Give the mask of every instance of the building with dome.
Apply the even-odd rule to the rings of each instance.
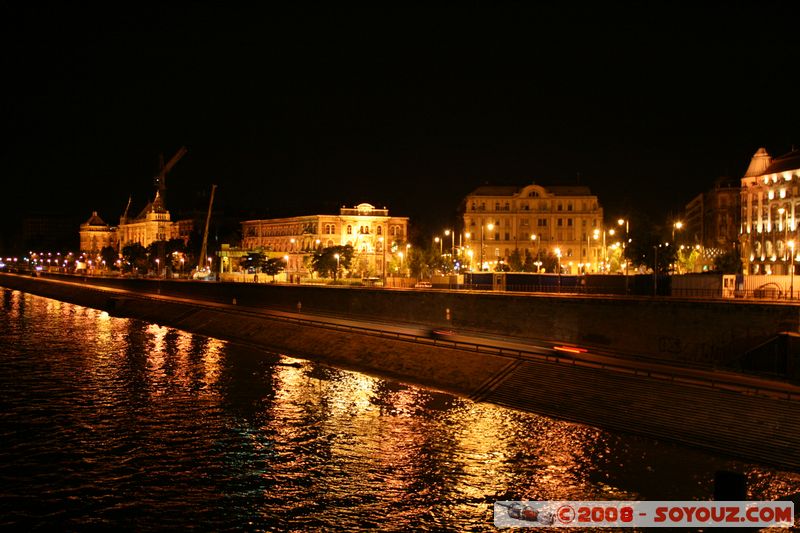
[[[117,249],[117,235],[116,228],[113,228],[109,225],[99,216],[95,210],[87,221],[80,225],[80,252],[93,256],[97,255],[104,247],[110,246]]]
[[[800,150],[794,150],[774,160],[764,148],[759,148],[752,158],[747,170],[741,180],[741,219],[740,242],[744,272],[748,274],[789,274],[793,256],[796,261],[800,260],[800,236],[797,218],[800,214]]]
[[[160,192],[156,191],[154,198],[136,216],[130,217],[128,211],[130,203],[121,217],[118,226],[109,226],[95,211],[87,221],[80,226],[80,249],[81,253],[92,256],[96,255],[103,247],[110,246],[120,253],[122,248],[130,244],[137,243],[145,247],[157,241],[167,241],[173,239],[182,239],[186,244],[194,227],[194,220],[172,221],[169,212],[165,207]]]

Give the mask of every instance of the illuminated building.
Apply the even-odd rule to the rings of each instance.
[[[744,176],[741,180],[741,223],[740,238],[742,259],[745,273],[754,274],[788,274],[791,257],[797,250],[798,246],[791,247],[798,242],[797,217],[800,213],[800,151],[796,150],[773,160],[764,148],[760,148],[754,155]]]
[[[406,242],[409,218],[389,216],[388,208],[379,209],[368,203],[363,203],[353,208],[342,207],[338,215],[311,215],[286,218],[242,221],[242,247],[246,250],[285,255],[289,257],[287,271],[292,273],[305,272],[304,259],[318,249],[335,246],[351,245],[354,249],[353,267],[372,274],[383,274],[388,251],[384,249],[384,245],[391,247],[393,243]]]
[[[160,195],[157,191],[153,200],[146,205],[136,217],[128,217],[128,208],[124,212],[117,227],[112,227],[108,225],[94,212],[91,218],[80,227],[80,252],[94,254],[106,246],[112,246],[118,251],[129,244],[138,243],[145,247],[159,240],[182,239],[186,244],[194,227],[194,221],[189,219],[176,221],[171,221],[170,214],[166,209]]]
[[[676,244],[694,247],[699,246],[702,251],[702,264],[711,263],[714,257],[734,250],[739,241],[741,187],[738,179],[720,177],[715,182],[713,188],[706,192],[699,194],[686,205],[684,217],[684,227],[676,239]]]
[[[562,269],[568,272],[577,272],[582,266],[584,271],[597,271],[604,254],[602,239],[594,239],[595,230],[603,231],[603,211],[596,196],[586,186],[545,186],[532,184],[524,186],[481,186],[465,197],[464,214],[464,231],[470,235],[469,245],[473,250],[473,258],[483,257],[484,264],[489,263],[493,265],[500,260],[507,261],[514,250],[519,250],[522,254],[526,251],[534,258],[560,252]]]
[[[117,245],[117,235],[116,228],[108,226],[95,210],[87,221],[80,225],[80,251],[93,256],[99,253],[102,248],[110,246],[116,249]]]

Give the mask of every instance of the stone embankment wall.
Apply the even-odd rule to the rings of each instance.
[[[609,351],[621,355],[712,366],[735,367],[744,354],[781,333],[800,333],[800,305],[727,300],[700,301],[692,299],[497,293],[478,291],[406,290],[288,285],[85,278],[85,282],[102,284],[128,289],[229,303],[235,299],[239,305],[295,310],[299,302],[304,311],[382,320],[406,322],[536,340],[575,344],[597,351]]]
[[[765,395],[744,387],[741,391],[688,380],[583,365],[557,358],[533,359],[471,351],[424,338],[400,339],[383,333],[304,324],[302,318],[276,318],[258,312],[260,305],[295,311],[297,302],[316,311],[421,322],[425,318],[435,325],[445,325],[444,310],[450,306],[453,323],[487,331],[540,338],[549,335],[578,336],[583,330],[600,331],[594,320],[611,329],[606,335],[612,343],[621,333],[612,328],[617,326],[646,346],[644,328],[691,333],[710,342],[726,330],[722,325],[706,328],[692,321],[736,319],[765,325],[759,335],[769,334],[767,318],[790,321],[792,308],[778,306],[771,315],[761,306],[733,306],[725,308],[701,304],[688,319],[668,308],[678,302],[615,301],[573,298],[510,298],[489,294],[453,294],[422,291],[381,291],[294,287],[231,287],[224,284],[183,284],[133,281],[134,286],[156,293],[182,295],[186,300],[166,300],[109,291],[84,284],[78,285],[0,274],[0,285],[107,311],[118,316],[136,318],[196,333],[420,385],[525,411],[616,430],[663,438],[731,456],[792,469],[800,469],[800,388],[788,395]],[[189,294],[201,294],[216,305],[188,299]],[[132,283],[116,280],[118,287]]]

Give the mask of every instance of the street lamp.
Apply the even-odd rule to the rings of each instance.
[[[382,251],[383,257],[381,272],[382,274],[384,287],[386,282],[386,247],[384,243],[384,239],[382,236],[377,239],[381,244]]]
[[[537,234],[532,234],[531,236],[531,240],[536,246],[536,260],[538,263],[539,259],[539,252],[540,244],[539,246],[540,239],[539,239]],[[538,271],[538,266],[537,269]]]
[[[440,247],[440,256],[441,256],[443,252],[442,249],[442,239],[441,241],[440,237],[436,236],[434,239],[434,243],[438,243]]]
[[[790,250],[790,257],[791,261],[789,265],[790,273],[790,285],[789,298],[793,300],[793,277],[794,273],[795,261],[794,250],[795,244],[794,240],[790,240],[787,244]]]
[[[455,233],[448,229],[447,228],[444,232],[445,237],[446,236],[451,236],[451,259],[454,254],[455,246],[454,242],[455,234]]]
[[[334,281],[338,278],[339,266],[340,256],[337,252],[334,256],[336,260],[337,264],[336,270],[334,274]]]
[[[672,235],[672,239],[673,245],[675,242],[675,231],[678,230],[678,231],[682,229],[684,224],[680,221],[678,221],[673,224]]]
[[[481,227],[480,252],[480,271],[483,272],[484,258],[484,226],[482,223]],[[491,231],[494,229],[494,223],[488,223],[485,228]]]
[[[628,265],[629,261],[627,258],[626,245],[629,240],[629,221],[625,219],[620,218],[617,222],[620,227],[624,225],[625,227],[625,238],[622,246],[623,250],[622,254],[625,264],[625,289],[626,295],[628,292]]]
[[[554,252],[557,258],[558,281],[558,292],[560,292],[561,288],[561,251],[559,247],[554,248]]]
[[[788,224],[785,223],[785,218],[788,219],[788,214],[785,209],[782,207],[778,209],[779,216],[780,214],[779,221],[779,231],[784,229],[784,242],[785,244],[788,237]],[[786,217],[783,216],[786,212]]]
[[[160,259],[156,258],[155,260],[156,264],[156,277],[160,277]]]

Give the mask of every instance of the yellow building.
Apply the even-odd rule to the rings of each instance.
[[[800,245],[797,218],[800,214],[800,150],[795,150],[781,157],[773,159],[764,148],[760,148],[754,155],[744,176],[741,180],[741,225],[740,238],[742,259],[745,273],[752,274],[788,274],[793,255],[797,262]]]
[[[526,250],[534,258],[550,255],[560,255],[563,272],[594,272],[600,270],[604,251],[611,243],[604,239],[603,212],[596,198],[586,186],[545,186],[531,184],[522,187],[512,186],[480,186],[466,197],[464,209],[464,235],[471,252],[474,270],[485,269],[493,270],[499,260],[507,261],[514,250],[519,250],[523,255]]]
[[[113,228],[103,221],[95,210],[91,216],[85,223],[81,224],[79,231],[80,239],[80,251],[90,257],[94,257],[105,247],[109,247],[117,248],[117,238],[116,228]]]
[[[352,267],[365,274],[384,275],[392,244],[407,241],[408,218],[389,216],[388,208],[379,209],[368,203],[363,203],[352,208],[342,207],[338,215],[312,215],[275,219],[242,221],[242,248],[251,251],[261,251],[273,255],[288,256],[287,272],[291,274],[307,274],[304,258],[311,256],[315,250],[326,247],[350,245],[355,249]]]
[[[113,246],[119,253],[123,247],[133,243],[138,243],[145,247],[158,240],[182,239],[186,244],[194,227],[194,221],[190,219],[175,221],[171,221],[169,212],[165,208],[159,192],[156,192],[153,201],[148,203],[136,217],[128,217],[127,210],[120,218],[118,227],[112,227],[107,224],[94,212],[91,218],[80,226],[80,251],[85,254],[94,255],[105,246]]]

